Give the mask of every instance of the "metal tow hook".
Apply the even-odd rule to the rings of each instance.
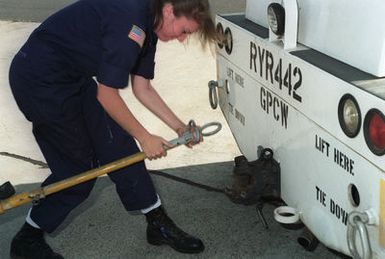
[[[349,250],[351,254],[354,259],[372,259],[372,250],[371,250],[367,227],[366,227],[369,222],[369,218],[367,213],[363,213],[354,211],[349,214],[348,218],[347,235],[347,241]],[[356,244],[356,235],[358,231],[358,233],[362,248],[362,258],[358,252]]]
[[[213,108],[211,109],[216,109],[218,105],[218,95],[216,89],[221,87],[217,81],[212,80],[208,82],[209,92],[209,96],[210,106]]]
[[[201,127],[197,127],[195,122],[194,120],[190,120],[188,124],[188,131],[184,132],[180,137],[169,141],[172,145],[172,147],[175,147],[180,145],[184,145],[190,143],[198,143],[201,138],[201,137],[205,137],[210,136],[215,134],[221,130],[222,126],[219,122],[214,122],[208,123],[204,125]],[[205,130],[213,126],[217,127],[211,131],[207,132]],[[165,146],[165,148],[169,148]]]

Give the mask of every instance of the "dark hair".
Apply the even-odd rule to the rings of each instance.
[[[204,45],[209,42],[217,41],[218,37],[216,32],[214,23],[211,16],[209,3],[208,0],[153,0],[154,28],[158,27],[162,22],[162,12],[163,6],[167,3],[172,4],[175,16],[178,17],[184,16],[189,19],[193,19],[195,21],[199,24],[199,28],[198,32],[202,43]]]

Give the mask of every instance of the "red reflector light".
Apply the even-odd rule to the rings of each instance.
[[[368,146],[374,154],[379,155],[385,154],[385,117],[379,110],[373,109],[368,112],[366,116],[364,124],[365,130],[365,138]]]
[[[385,147],[385,122],[381,116],[375,113],[372,117],[371,121],[369,123],[369,137],[372,141],[375,146],[379,149],[384,149]]]

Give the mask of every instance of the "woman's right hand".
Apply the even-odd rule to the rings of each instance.
[[[151,160],[156,159],[163,157],[167,155],[167,152],[164,146],[172,148],[172,144],[170,143],[166,140],[159,136],[150,134],[141,140],[139,140],[139,143],[141,147],[143,152],[146,154],[147,158]]]

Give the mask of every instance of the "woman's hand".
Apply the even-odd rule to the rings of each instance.
[[[184,125],[184,126],[177,129],[176,132],[180,138],[185,132],[189,132],[193,135],[193,139],[195,139],[189,143],[186,144],[187,147],[192,148],[194,144],[195,145],[198,144],[203,141],[202,133],[201,135],[200,133],[198,137],[197,135],[197,131],[201,132],[200,126],[198,126],[194,124],[196,126],[192,126],[188,125],[189,126]]]
[[[142,151],[146,153],[147,158],[151,160],[156,159],[163,157],[167,155],[167,148],[171,148],[172,146],[173,145],[161,137],[156,135],[149,134],[146,137],[139,141],[140,147],[141,145]]]

